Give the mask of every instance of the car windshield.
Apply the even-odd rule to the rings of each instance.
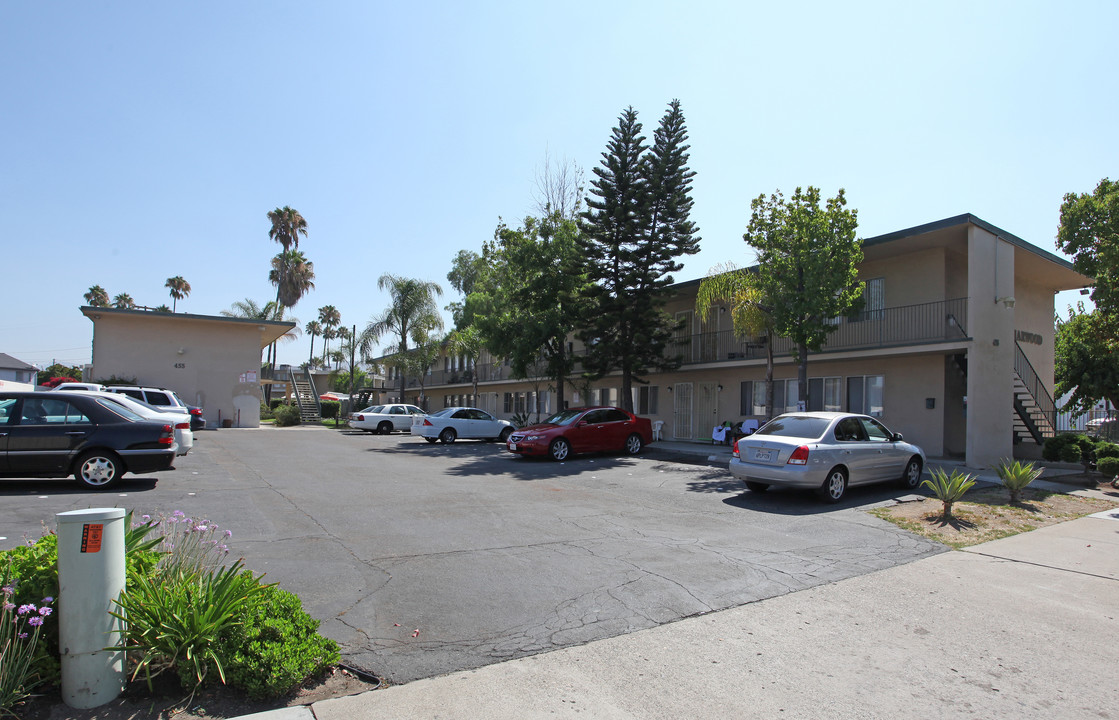
[[[96,402],[112,412],[128,420],[135,422],[145,421],[145,418],[120,404],[106,398],[95,398]]]
[[[432,417],[447,417],[454,413],[458,408],[453,407],[451,408],[446,408],[439,411],[431,414]]]
[[[583,414],[584,410],[566,410],[555,414],[543,421],[543,424],[550,424],[564,426],[571,424]]]
[[[781,416],[772,420],[757,431],[753,435],[768,435],[778,437],[789,437],[815,439],[822,437],[829,426],[831,421],[827,418],[807,416],[789,415],[791,416]]]

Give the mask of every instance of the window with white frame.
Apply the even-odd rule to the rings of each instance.
[[[884,376],[879,375],[871,376],[852,376],[847,378],[847,408],[849,412],[861,413],[875,417],[883,416],[884,400]]]
[[[634,399],[634,405],[639,415],[655,415],[658,411],[658,386],[644,385],[633,389]]]
[[[774,415],[786,412],[796,411],[799,392],[797,379],[773,380],[774,389],[773,406]],[[758,381],[753,383],[753,403],[752,412],[742,414],[765,415],[766,381]]]

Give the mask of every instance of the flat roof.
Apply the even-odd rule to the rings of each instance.
[[[272,343],[297,325],[294,321],[279,321],[237,317],[165,312],[146,310],[85,306],[79,309],[85,316],[95,322],[104,314],[125,317],[129,316],[147,319],[200,322],[212,322],[241,325],[246,327],[255,326],[261,334],[262,348]]]

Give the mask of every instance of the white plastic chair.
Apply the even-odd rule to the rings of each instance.
[[[662,429],[664,425],[664,421],[654,421],[652,424],[652,433],[654,441],[658,441],[662,439],[661,437]]]

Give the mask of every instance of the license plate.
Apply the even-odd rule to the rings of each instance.
[[[512,451],[516,451],[517,449],[517,444],[513,442],[510,442],[508,446],[509,450]]]
[[[773,457],[773,451],[769,450],[754,450],[754,459],[764,462],[768,462],[772,461]]]

